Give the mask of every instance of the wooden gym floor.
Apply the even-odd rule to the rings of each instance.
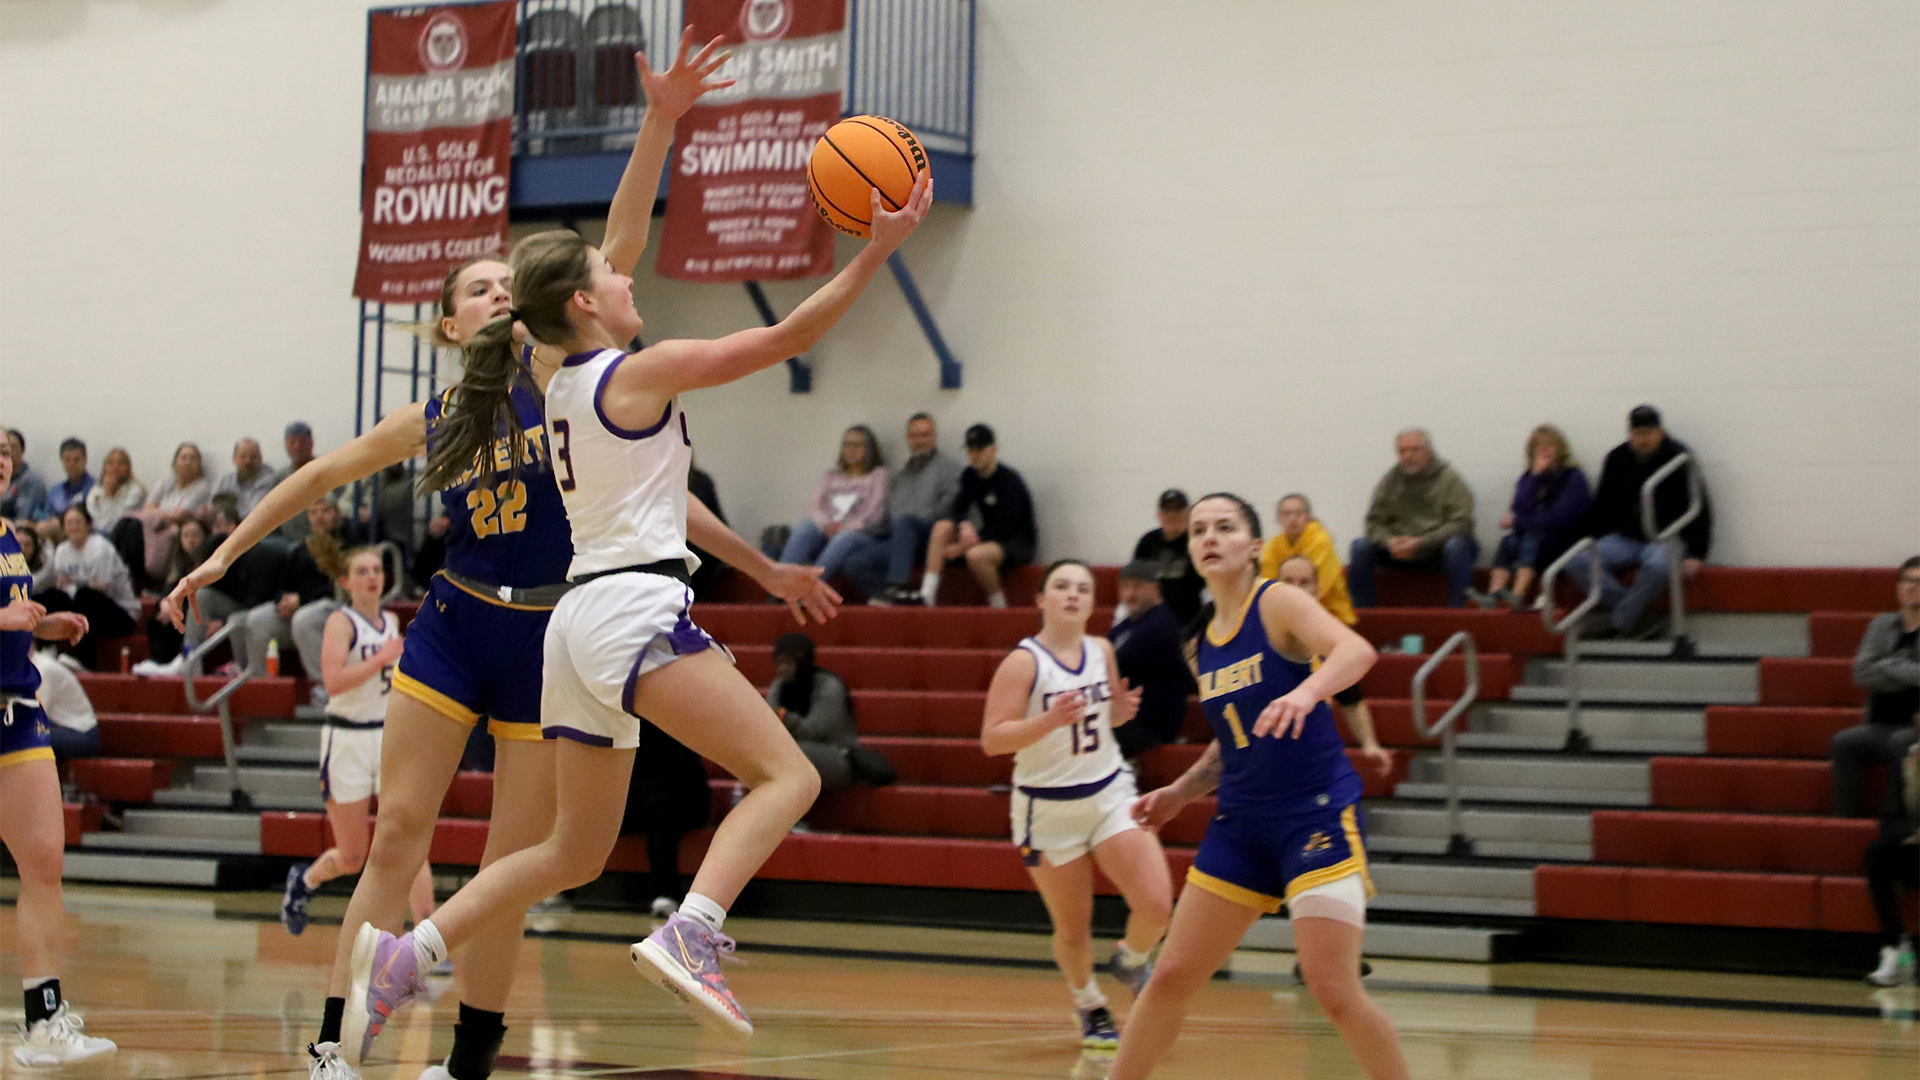
[[[499,1078],[886,1080],[1103,1077],[1103,1061],[1081,1053],[1064,989],[1049,963],[1046,939],[1032,935],[742,919],[730,923],[746,963],[730,969],[729,980],[759,1027],[750,1043],[705,1033],[630,968],[626,948],[652,925],[634,916],[581,913],[534,916],[508,1016],[509,1027]],[[1860,982],[1533,964],[1483,965],[1380,961],[1368,985],[1401,1029],[1415,1077],[1556,1080],[1582,1078],[1899,1079],[1920,1077],[1915,989],[1880,991]],[[317,897],[312,928],[294,939],[276,922],[274,894],[69,887],[69,950],[62,983],[89,1031],[118,1041],[118,1054],[61,1070],[67,1078],[294,1080],[304,1075],[303,1047],[314,1035],[343,900]],[[1306,991],[1290,979],[1291,956],[1247,952],[1197,1000],[1183,1037],[1156,1075],[1163,1078],[1356,1077],[1360,1075]],[[398,1016],[377,1044],[364,1076],[410,1080],[446,1053],[457,1001],[452,992]],[[16,985],[14,880],[0,886],[0,988]],[[19,1021],[19,998],[0,994],[0,1019]],[[0,1077],[26,1077],[8,1053],[0,1056]],[[1126,991],[1109,988],[1124,1025]]]

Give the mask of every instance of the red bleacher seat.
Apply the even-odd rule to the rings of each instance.
[[[1705,565],[1687,586],[1687,606],[1694,611],[1742,612],[1889,611],[1896,579],[1895,568],[1823,567],[1732,567]]]
[[[1004,837],[1009,835],[1009,796],[982,788],[922,786],[898,784],[880,788],[855,787],[822,795],[805,816],[811,827],[837,832],[979,837]]]
[[[1827,813],[1831,808],[1831,771],[1827,762],[1667,757],[1654,757],[1650,763],[1652,804],[1664,808],[1759,812]]]
[[[834,646],[817,649],[818,665],[840,676],[852,689],[933,690],[984,690],[1005,653],[1002,649],[925,649]],[[734,650],[741,672],[757,685],[770,684],[775,672],[770,647],[746,647]]]
[[[1629,870],[1626,882],[1626,918],[1631,921],[1679,924],[1795,929],[1813,929],[1818,925],[1817,878],[1811,875],[1722,873],[1680,870]]]
[[[1850,612],[1816,611],[1810,614],[1808,621],[1810,656],[1851,659],[1856,653],[1869,623],[1876,615],[1871,611]]]
[[[985,787],[1011,783],[1012,756],[987,757],[975,738],[945,738],[914,736],[863,736],[861,745],[886,757],[896,770],[901,784]]]
[[[1864,874],[1864,849],[1876,834],[1876,823],[1868,819],[1813,818],[1653,811],[1597,810],[1592,814],[1593,856],[1595,861],[1666,867],[1839,874]]]
[[[1850,659],[1823,657],[1764,657],[1759,662],[1760,703],[1768,705],[1825,706],[1859,705],[1865,702],[1864,692],[1854,683]]]
[[[463,771],[456,774],[443,801],[441,812],[443,816],[484,819],[491,818],[493,788],[493,777],[491,773],[476,771]]]
[[[98,716],[101,754],[122,757],[179,758],[220,758],[225,755],[218,717],[187,714],[149,714],[103,713]]]
[[[152,714],[188,713],[182,679],[178,677],[140,677],[129,674],[107,673],[80,673],[79,679],[95,709],[101,712]],[[253,678],[230,698],[234,718],[273,717],[280,718],[292,716],[295,705],[295,680],[284,676]],[[227,680],[208,677],[199,679],[195,687],[203,700],[212,696]]]
[[[1846,707],[1712,706],[1706,709],[1706,735],[1708,752],[1713,755],[1822,759],[1829,757],[1831,737],[1836,733],[1861,721],[1860,709]]]
[[[859,729],[862,734],[930,736],[977,739],[981,729],[985,695],[983,689],[966,691],[856,690],[852,695]]]
[[[173,762],[131,758],[99,758],[74,759],[70,764],[72,779],[81,790],[91,792],[101,800],[112,803],[145,804],[152,802],[154,791],[168,786],[173,770]]]
[[[1628,871],[1625,867],[1551,864],[1543,864],[1534,869],[1535,912],[1542,917],[1619,921],[1626,919],[1627,903],[1626,881]]]
[[[1436,649],[1454,632],[1465,630],[1473,636],[1477,648],[1483,652],[1525,655],[1558,654],[1563,650],[1560,638],[1548,633],[1539,614],[1531,612],[1433,608],[1375,608],[1358,610],[1359,620],[1355,630],[1377,646],[1398,646],[1406,634],[1421,634],[1428,651]]]
[[[1416,671],[1431,657],[1394,653],[1382,653],[1374,666],[1360,682],[1368,699],[1404,699],[1410,696],[1412,681]],[[1483,653],[1478,657],[1481,673],[1480,698],[1484,700],[1502,700],[1509,697],[1516,682],[1516,664],[1509,654]],[[1437,703],[1449,701],[1465,687],[1465,660],[1457,654],[1444,659],[1427,683],[1428,701]]]

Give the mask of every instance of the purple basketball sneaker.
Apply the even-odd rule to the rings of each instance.
[[[411,933],[399,938],[364,923],[356,936],[350,967],[351,981],[342,1023],[341,1054],[356,1070],[388,1017],[427,989],[418,971]]]
[[[751,1036],[754,1027],[729,990],[719,963],[735,951],[735,940],[708,928],[697,920],[675,912],[662,927],[630,949],[631,960],[644,977],[679,997],[684,1003],[695,1007],[696,1018],[742,1036]]]

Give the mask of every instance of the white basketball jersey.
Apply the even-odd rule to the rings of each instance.
[[[1085,713],[1079,721],[1053,731],[1015,753],[1014,784],[1026,788],[1060,788],[1089,783],[1109,777],[1124,764],[1110,725],[1111,687],[1105,650],[1091,637],[1083,637],[1081,662],[1077,669],[1067,667],[1034,638],[1026,638],[1019,644],[1035,658],[1036,672],[1028,708],[1029,717],[1046,711],[1055,699],[1078,690],[1086,699]]]
[[[386,717],[394,667],[389,664],[364,682],[350,690],[329,697],[326,707],[329,716],[357,723],[383,722]],[[381,625],[375,626],[351,606],[340,608],[349,620],[354,635],[346,657],[349,664],[358,664],[372,657],[399,634],[397,618],[391,612],[381,612]]]
[[[685,561],[690,573],[698,564],[686,541],[687,486],[693,452],[686,420],[677,397],[669,401],[656,423],[638,430],[617,428],[606,416],[601,401],[606,383],[627,354],[615,348],[568,358],[546,388],[545,413],[553,466],[572,532],[573,550],[570,577],[675,559]]]

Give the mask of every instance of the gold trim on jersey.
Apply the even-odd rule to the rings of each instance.
[[[510,722],[489,718],[487,726],[488,732],[496,738],[512,741],[533,742],[545,741],[541,726],[538,722]]]
[[[0,769],[39,760],[54,761],[55,757],[54,751],[49,747],[34,747],[0,755]]]
[[[456,580],[443,571],[439,571],[434,575],[466,594],[484,601],[490,604],[513,610],[549,613],[556,609],[552,605],[529,605],[512,603],[502,600],[496,595],[492,595],[467,586]]]
[[[478,714],[455,701],[448,696],[424,684],[397,669],[393,674],[392,689],[423,704],[451,720],[468,727],[476,726],[479,718]]]
[[[1376,891],[1369,874],[1363,843],[1358,829],[1356,808],[1350,804],[1342,810],[1341,825],[1351,853],[1350,857],[1334,865],[1299,875],[1286,885],[1285,899],[1289,901],[1306,890],[1334,882],[1354,874],[1360,875],[1368,898],[1372,898]]]
[[[1229,631],[1222,637],[1215,635],[1211,622],[1207,628],[1207,636],[1210,643],[1216,647],[1226,646],[1240,633],[1249,612],[1262,593],[1263,580],[1256,578],[1245,602],[1232,621]]]
[[[1251,908],[1269,915],[1278,913],[1284,900],[1225,881],[1190,866],[1187,875],[1187,883],[1238,905]]]

